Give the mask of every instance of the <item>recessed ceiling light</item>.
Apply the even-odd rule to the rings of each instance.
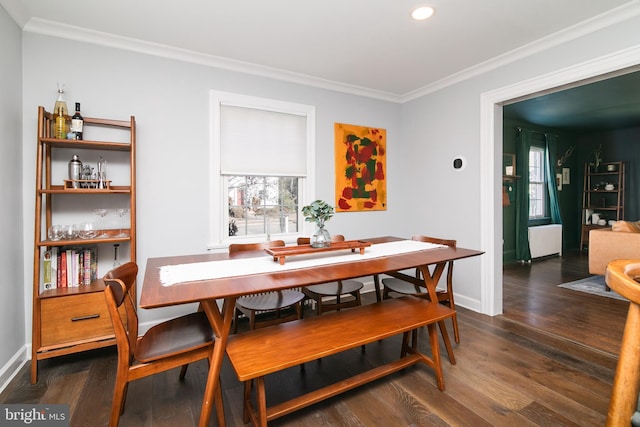
[[[433,15],[435,11],[432,7],[428,6],[422,6],[424,7],[419,7],[414,10],[411,14],[412,18],[416,20],[423,20],[427,19]]]

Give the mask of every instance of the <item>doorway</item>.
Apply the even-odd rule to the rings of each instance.
[[[481,228],[480,241],[485,253],[481,261],[481,313],[492,315],[501,314],[503,310],[502,291],[502,198],[501,185],[503,122],[503,106],[515,102],[600,80],[616,75],[628,73],[632,68],[640,68],[640,46],[636,48],[574,66],[503,88],[481,94],[481,140],[480,163],[488,166],[481,170],[480,198],[481,202],[480,222],[489,226]]]

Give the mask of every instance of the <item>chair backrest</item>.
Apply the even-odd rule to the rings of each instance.
[[[285,242],[282,240],[274,240],[270,241],[255,243],[234,243],[229,245],[229,253],[239,252],[244,251],[254,251],[268,248],[285,246]]]
[[[421,235],[412,235],[412,240],[424,242],[449,246],[455,248],[457,244],[457,241],[452,239],[444,239]],[[453,269],[453,261],[449,261],[447,264],[447,288],[451,289],[452,285]],[[419,269],[416,269],[416,277],[420,278],[421,277]]]
[[[133,262],[128,262],[113,269],[106,274],[103,279],[105,286],[105,296],[108,308],[114,329],[120,360],[120,355],[127,355],[127,360],[131,360],[138,336],[138,318],[136,310],[136,304],[131,296],[130,291],[136,279],[138,271],[138,266]],[[125,307],[126,319],[121,316],[119,309],[124,302]]]
[[[344,235],[336,234],[338,235],[332,235],[331,237],[331,241],[334,242],[340,242],[345,241],[345,239]],[[300,245],[306,244],[310,244],[310,237],[299,237],[297,240],[297,244]]]
[[[455,248],[457,243],[456,240],[448,239],[444,239],[427,236],[421,235],[415,235],[410,239],[417,241],[427,242],[429,243],[440,244],[448,246],[453,247]]]

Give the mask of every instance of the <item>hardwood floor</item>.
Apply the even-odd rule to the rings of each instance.
[[[446,391],[438,392],[432,369],[419,365],[279,419],[269,425],[276,426],[604,426],[628,302],[557,288],[558,284],[588,276],[586,255],[576,253],[526,264],[507,265],[504,270],[504,314],[495,318],[458,308],[461,344],[453,346],[458,364],[450,366],[444,350],[442,354]],[[29,385],[29,368],[27,364],[0,396],[1,403],[70,403],[71,426],[107,426],[115,368],[115,350],[103,349],[88,353],[51,359],[41,362],[39,383]],[[120,426],[197,426],[207,366],[206,361],[190,366],[185,382],[178,381],[178,370],[133,382],[130,387]],[[267,377],[267,402],[277,402],[352,374],[357,371],[397,357],[400,340],[396,338],[368,345],[364,353],[357,349],[307,364],[303,372],[298,367]],[[242,387],[226,362],[222,374],[227,426],[242,426]],[[420,342],[423,352],[430,354],[426,330],[421,332]],[[364,300],[371,301],[373,295],[365,295]]]

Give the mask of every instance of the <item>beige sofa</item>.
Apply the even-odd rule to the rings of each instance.
[[[640,259],[640,222],[617,221],[613,225],[612,229],[599,229],[591,230],[589,234],[589,273],[597,275],[604,275],[608,263],[617,259]]]

